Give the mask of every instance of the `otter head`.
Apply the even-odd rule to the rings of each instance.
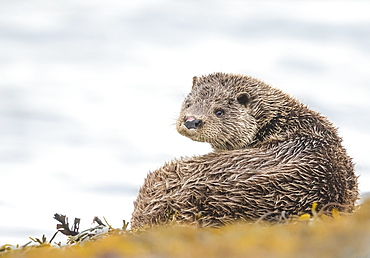
[[[177,121],[176,126],[179,133],[193,140],[203,142],[208,142],[216,151],[231,150],[246,148],[251,144],[258,130],[258,122],[256,116],[256,111],[253,104],[253,81],[255,80],[249,77],[219,73],[193,78],[193,84],[191,93],[186,98],[183,103],[180,115]]]

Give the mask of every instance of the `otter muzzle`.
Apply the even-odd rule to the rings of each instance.
[[[185,117],[184,122],[185,127],[188,129],[196,129],[202,126],[203,125],[203,121],[192,116],[188,116],[190,117]]]

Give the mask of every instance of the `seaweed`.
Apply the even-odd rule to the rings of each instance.
[[[277,214],[281,219],[280,223],[271,223],[261,220],[257,222],[240,221],[218,228],[203,228],[187,226],[177,220],[177,213],[168,215],[164,224],[153,227],[148,227],[137,229],[128,229],[128,224],[124,219],[122,228],[113,228],[105,218],[94,217],[93,222],[96,226],[80,231],[80,219],[75,219],[73,225],[69,225],[67,216],[58,214],[53,215],[58,222],[57,231],[50,240],[44,235],[38,239],[30,237],[31,241],[21,246],[6,245],[0,246],[0,257],[106,257],[183,257],[184,255],[196,257],[246,257],[299,257],[367,257],[370,253],[368,246],[368,240],[370,236],[370,200],[357,206],[356,211],[350,216],[346,213],[338,210],[337,207],[345,208],[333,203],[317,209],[318,205],[313,203],[310,213],[289,217],[283,213]],[[67,244],[52,244],[54,236],[61,231],[67,238]]]
[[[79,234],[79,232],[80,218],[76,218],[74,219],[74,223],[71,229],[69,229],[68,217],[65,217],[67,216],[56,213],[54,215],[54,219],[55,219],[61,223],[62,224],[57,224],[58,233],[59,232],[60,232],[68,236],[74,236],[78,234]]]

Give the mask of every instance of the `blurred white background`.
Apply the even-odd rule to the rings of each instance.
[[[94,215],[105,216],[114,227],[121,227],[123,219],[129,221],[137,192],[147,173],[175,157],[207,153],[212,150],[207,144],[194,142],[178,134],[174,125],[182,100],[190,90],[193,76],[217,72],[227,72],[251,75],[289,93],[328,117],[338,127],[345,146],[355,162],[362,192],[370,191],[370,161],[368,157],[370,142],[370,101],[370,2],[364,1],[173,1],[53,0],[0,0],[0,244],[25,244],[29,237],[53,236],[57,222],[52,218],[54,213],[66,214],[72,223],[74,217],[81,217],[81,230],[90,227]]]

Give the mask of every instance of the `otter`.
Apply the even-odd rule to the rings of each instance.
[[[206,155],[175,159],[149,174],[140,189],[134,207],[131,222],[132,229],[164,223],[175,218],[175,223],[216,227],[236,221],[254,221],[261,218],[270,221],[311,212],[313,203],[317,203],[317,210],[329,205],[342,211],[353,212],[358,195],[358,185],[353,163],[342,144],[336,128],[322,115],[312,110],[289,95],[257,79],[247,76],[222,73],[216,73],[194,78],[191,92],[184,101],[176,124],[177,132],[196,141],[207,142],[213,147],[214,151]]]

